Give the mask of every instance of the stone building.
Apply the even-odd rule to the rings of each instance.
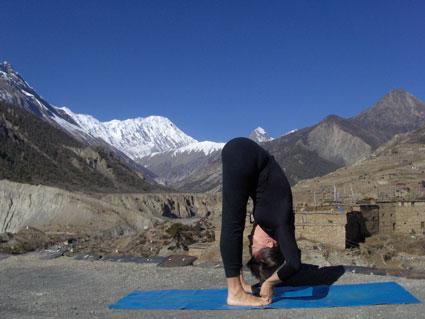
[[[331,206],[310,208],[307,206],[298,206],[295,216],[296,237],[303,238],[323,243],[330,246],[341,249],[358,246],[359,242],[364,242],[366,237],[379,232],[379,206],[373,202],[363,202],[355,206]]]
[[[368,198],[357,202],[356,204],[351,206],[338,204],[330,205],[319,207],[310,207],[304,203],[298,204],[296,208],[295,220],[296,232],[297,237],[304,238],[326,244],[341,249],[358,245],[359,242],[363,242],[366,237],[379,233],[384,234],[398,233],[401,234],[425,234],[425,199],[411,200],[401,200],[377,201],[372,198]],[[337,208],[336,206],[345,207],[343,208]]]
[[[416,234],[424,234],[425,226],[425,200],[418,200],[414,201],[407,201],[385,202],[379,202],[380,209],[379,220],[380,218],[379,229],[380,233],[387,233]]]
[[[366,229],[369,236],[378,233],[380,229],[380,209],[379,205],[373,199],[366,201],[360,201],[355,205],[351,207],[350,212],[356,212],[361,213],[361,215],[364,219]]]
[[[347,211],[342,208],[315,208],[309,209],[306,207],[302,210],[295,212],[295,230],[297,238],[303,238],[314,241],[323,243],[330,246],[340,249],[346,249],[346,237]]]
[[[344,249],[350,247],[357,246],[359,242],[364,242],[366,237],[380,233],[384,233],[423,234],[425,227],[425,200],[407,201],[377,201],[371,197],[357,202],[355,205],[344,205],[340,203],[330,203],[326,205],[312,207],[305,203],[297,203],[295,210],[295,231],[297,239],[305,239],[325,244],[338,249]],[[252,205],[248,205],[248,211],[252,212]],[[246,225],[250,224],[248,215]]]

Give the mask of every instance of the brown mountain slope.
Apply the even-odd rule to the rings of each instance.
[[[299,182],[294,188],[295,197],[297,202],[303,202],[311,204],[336,200],[349,203],[369,197],[381,200],[398,199],[416,199],[425,197],[425,127],[411,132],[397,135],[377,149],[372,154],[352,165],[341,168],[327,175]]]
[[[356,116],[348,119],[353,123],[365,128],[369,131],[371,135],[378,139],[381,144],[392,138],[395,134],[408,132],[419,128],[425,125],[425,104],[408,92],[402,89],[395,89],[385,95],[373,106]]]
[[[386,94],[372,106],[357,116],[347,119],[335,115],[331,115],[314,125],[260,144],[272,153],[285,171],[292,185],[301,180],[324,175],[346,165],[350,165],[363,158],[367,157],[380,146],[396,134],[413,130],[425,125],[425,104],[409,93],[401,89],[397,89]],[[213,159],[208,166],[194,164],[190,166],[200,168],[187,174],[183,171],[177,172],[179,180],[178,184],[169,184],[179,189],[195,191],[197,185],[202,185],[201,190],[220,190],[220,182],[221,166],[217,154],[210,154]],[[175,172],[168,169],[165,173],[170,175]],[[164,174],[160,170],[155,172],[160,176]],[[202,162],[208,163],[207,159]]]

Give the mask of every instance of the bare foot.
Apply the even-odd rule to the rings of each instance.
[[[270,304],[271,300],[259,297],[256,297],[243,291],[244,290],[240,290],[233,294],[228,294],[227,300],[227,304],[237,306],[263,306],[269,304]]]
[[[245,292],[251,294],[253,293],[252,286],[247,283],[244,278],[243,275],[242,271],[241,270],[240,280],[242,288]]]

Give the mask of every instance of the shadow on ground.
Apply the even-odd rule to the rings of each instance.
[[[289,287],[311,286],[313,290],[312,296],[308,297],[296,297],[298,298],[319,299],[323,298],[327,295],[329,290],[329,286],[335,282],[343,275],[345,271],[344,266],[336,266],[320,267],[316,265],[310,264],[302,264],[299,272],[283,282],[274,287],[289,289]],[[260,291],[260,284],[253,285],[254,294],[258,295]]]

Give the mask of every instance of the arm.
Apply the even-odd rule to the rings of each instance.
[[[281,282],[298,272],[301,266],[301,252],[298,247],[296,242],[295,235],[295,229],[294,225],[290,223],[279,226],[276,232],[277,236],[277,240],[281,251],[285,259],[284,264],[278,269],[276,273]]]
[[[298,272],[301,266],[301,255],[296,242],[294,228],[291,224],[286,224],[279,227],[276,232],[277,236],[278,243],[282,253],[285,258],[284,264],[280,267],[265,281],[263,283],[261,287],[260,295],[265,298],[271,302],[271,300],[273,293],[273,286],[283,281]]]

